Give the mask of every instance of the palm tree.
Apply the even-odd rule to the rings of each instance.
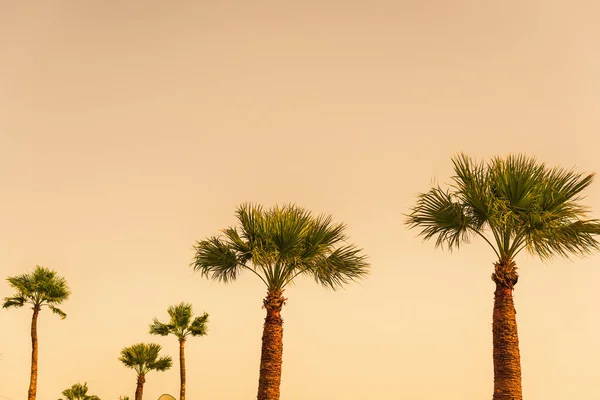
[[[13,296],[4,298],[3,308],[7,309],[13,307],[19,308],[27,304],[32,305],[33,313],[31,327],[32,354],[31,363],[30,383],[28,393],[28,400],[35,400],[37,392],[38,358],[38,348],[37,325],[38,316],[41,309],[46,306],[54,313],[58,315],[63,319],[66,318],[66,314],[56,306],[67,300],[71,292],[68,287],[66,280],[58,276],[56,272],[40,266],[36,266],[35,270],[31,273],[6,278],[11,287],[18,292]]]
[[[140,343],[127,347],[121,350],[121,356],[119,359],[124,365],[135,370],[137,374],[137,385],[135,395],[135,400],[142,400],[143,392],[143,386],[145,382],[145,377],[148,372],[153,370],[160,371],[165,371],[171,368],[172,364],[172,360],[170,356],[158,357],[162,346],[152,343]]]
[[[224,236],[208,238],[195,244],[195,258],[191,265],[205,277],[226,283],[235,280],[242,272],[247,271],[257,276],[267,286],[267,294],[263,302],[266,313],[263,331],[260,370],[257,400],[278,400],[280,396],[283,342],[283,321],[281,317],[281,310],[287,299],[283,297],[284,290],[298,275],[308,275],[324,286],[336,289],[367,274],[369,265],[359,249],[353,245],[346,244],[345,225],[332,222],[332,216],[314,216],[308,211],[296,205],[277,206],[267,210],[258,205],[242,204],[235,212],[241,226],[222,230]]]
[[[564,256],[571,254],[584,255],[600,247],[594,235],[600,234],[600,221],[586,218],[586,208],[580,204],[582,191],[592,183],[594,174],[585,175],[561,168],[549,168],[533,159],[520,155],[511,155],[505,158],[494,157],[489,163],[479,163],[462,154],[452,159],[455,173],[453,186],[445,190],[436,185],[426,193],[420,194],[406,222],[410,228],[421,228],[420,234],[426,239],[436,238],[436,246],[446,246],[451,250],[475,237],[480,237],[492,248],[497,258],[491,278],[496,284],[493,315],[494,400],[522,400],[521,371],[516,315],[512,293],[518,280],[518,275],[515,258],[523,249],[545,260],[557,255]]]
[[[65,396],[66,400],[100,400],[99,396],[91,395],[87,395],[88,388],[87,385],[87,381],[83,384],[77,383],[62,392],[63,396]],[[58,399],[61,400],[63,399]]]
[[[185,400],[186,384],[186,373],[184,349],[185,343],[188,336],[204,336],[207,332],[207,328],[208,314],[206,313],[193,319],[193,312],[191,304],[182,302],[182,303],[169,307],[167,311],[170,317],[169,323],[165,324],[160,322],[155,318],[149,328],[151,334],[166,336],[171,333],[178,338],[179,344],[180,378],[180,400]]]

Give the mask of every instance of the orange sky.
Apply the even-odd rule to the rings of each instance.
[[[349,224],[350,238],[370,256],[372,276],[335,293],[304,279],[286,291],[282,399],[455,400],[490,398],[492,393],[491,321],[494,285],[490,278],[495,254],[482,243],[473,243],[452,254],[435,249],[401,224],[417,193],[427,189],[434,178],[447,183],[452,172],[450,158],[460,150],[480,159],[520,151],[551,164],[599,173],[600,89],[600,5],[591,1],[358,1],[310,0],[294,2],[268,1],[54,1],[35,6],[28,2],[0,0],[0,264],[3,277],[31,271],[37,263],[55,269],[68,280],[74,294],[63,308],[69,316],[63,321],[45,310],[39,318],[40,367],[38,400],[56,399],[72,383],[87,381],[91,392],[105,400],[135,393],[135,374],[116,361],[122,348],[143,340],[161,343],[168,354],[177,356],[177,340],[147,335],[147,327],[155,316],[165,320],[167,306],[186,300],[210,314],[209,335],[187,342],[189,399],[252,399],[256,393],[265,289],[255,277],[246,275],[230,286],[203,280],[189,269],[193,243],[235,222],[235,205],[251,200],[268,206],[291,201]],[[522,355],[524,396],[530,400],[599,399],[600,256],[543,263],[520,253],[521,278],[515,292]],[[0,398],[23,400],[28,387],[31,311],[0,309]],[[178,392],[178,367],[168,372],[148,374],[144,398]],[[593,183],[586,201],[600,218],[600,182]],[[13,294],[6,283],[1,284],[0,298]]]

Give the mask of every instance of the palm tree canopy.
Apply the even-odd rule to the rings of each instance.
[[[45,268],[37,265],[34,272],[6,278],[12,288],[18,292],[13,296],[4,298],[3,308],[20,307],[30,303],[34,308],[39,309],[43,306],[47,306],[50,310],[64,319],[67,315],[55,306],[66,301],[71,293],[65,279],[57,275],[56,271]]]
[[[307,210],[293,204],[265,209],[258,205],[242,204],[235,213],[240,225],[222,230],[223,236],[214,236],[195,244],[196,254],[191,266],[203,276],[224,282],[234,281],[242,271],[249,271],[259,277],[271,291],[283,290],[295,277],[302,274],[311,276],[320,284],[335,289],[344,284],[362,277],[368,273],[369,266],[365,256],[360,254],[361,249],[346,243],[345,224],[334,223],[331,216],[325,215],[315,216]]]
[[[61,393],[66,397],[66,400],[100,400],[99,396],[91,395],[87,395],[88,387],[87,388],[87,382],[83,384],[78,383],[74,384],[71,388],[65,390]]]
[[[119,359],[124,365],[135,370],[138,376],[145,376],[150,370],[163,371],[170,369],[172,365],[172,360],[170,356],[159,357],[159,354],[162,348],[159,344],[151,343],[138,343],[121,350],[121,355]]]
[[[170,321],[167,324],[159,322],[155,317],[149,328],[150,333],[163,336],[170,334],[174,335],[180,340],[185,340],[187,336],[202,336],[206,335],[207,331],[208,314],[206,313],[193,319],[193,312],[191,304],[182,302],[176,305],[170,306],[167,311],[170,317]]]
[[[420,234],[426,239],[436,237],[436,246],[446,245],[450,250],[470,241],[473,236],[482,237],[494,250],[500,261],[509,261],[524,248],[543,259],[556,255],[585,254],[600,248],[595,236],[600,234],[600,221],[587,218],[587,208],[581,205],[582,191],[592,183],[595,174],[582,174],[561,168],[549,168],[544,164],[523,155],[510,155],[505,158],[496,157],[487,163],[479,163],[463,154],[453,157],[454,170],[453,183],[447,190],[435,185],[426,193],[419,194],[416,206],[412,208],[406,222],[409,227],[421,229]]]

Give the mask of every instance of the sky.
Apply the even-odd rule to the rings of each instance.
[[[350,241],[363,249],[372,266],[370,277],[334,292],[303,278],[285,292],[282,399],[410,400],[491,398],[493,385],[491,320],[493,303],[493,251],[478,240],[452,253],[433,247],[403,225],[417,194],[426,191],[433,182],[450,183],[453,156],[461,152],[482,160],[517,152],[582,172],[600,172],[598,153],[600,121],[600,31],[598,2],[510,0],[505,2],[381,0],[229,1],[59,1],[35,3],[0,0],[0,269],[2,277],[31,272],[36,264],[54,269],[69,282],[73,295],[61,308],[69,315],[64,321],[46,310],[40,314],[38,400],[56,399],[75,382],[88,382],[89,391],[105,400],[135,394],[135,373],[118,362],[120,349],[138,342],[156,342],[176,360],[177,339],[147,334],[152,318],[167,319],[166,307],[183,301],[192,302],[196,313],[209,312],[209,335],[187,341],[188,398],[242,400],[256,397],[265,289],[256,276],[246,275],[227,285],[204,279],[190,269],[194,243],[236,223],[234,212],[239,203],[254,202],[267,206],[292,202],[347,224]],[[543,262],[522,252],[517,259],[521,276],[514,292],[520,339],[524,397],[530,400],[599,399],[600,255]],[[31,309],[0,310],[0,399],[24,400],[29,382]],[[178,363],[168,372],[149,372],[144,390],[146,399],[179,392]],[[585,194],[592,217],[600,218],[600,185],[597,180]],[[0,284],[0,299],[14,293],[5,281]]]

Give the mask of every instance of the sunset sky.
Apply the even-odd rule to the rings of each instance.
[[[186,1],[130,0],[33,2],[0,0],[0,278],[32,271],[36,264],[54,269],[68,280],[73,296],[61,307],[69,316],[63,321],[45,309],[40,315],[38,400],[53,400],[74,383],[87,381],[90,392],[106,400],[134,394],[136,374],[117,361],[121,348],[143,341],[160,343],[175,362],[171,371],[148,373],[144,399],[153,400],[163,393],[178,394],[177,339],[147,334],[153,316],[166,321],[168,305],[190,301],[197,313],[210,313],[208,336],[187,341],[188,398],[192,400],[247,400],[256,397],[266,287],[248,273],[229,285],[209,281],[192,272],[193,243],[235,223],[234,210],[243,201],[268,206],[292,202],[347,224],[351,242],[363,248],[373,266],[370,277],[335,293],[303,278],[285,292],[282,396],[286,400],[466,400],[491,398],[493,383],[492,347],[493,251],[478,240],[450,254],[405,228],[404,219],[419,192],[426,191],[434,181],[450,183],[451,157],[462,151],[480,160],[522,152],[548,164],[600,173],[600,4],[594,1],[462,1],[422,0]],[[522,252],[517,259],[521,277],[514,292],[521,347],[524,397],[529,400],[600,399],[600,255],[544,263]],[[0,310],[0,399],[25,400],[29,381],[31,309]],[[600,219],[600,179],[586,193],[592,216]],[[5,280],[0,281],[0,299],[14,293]]]

